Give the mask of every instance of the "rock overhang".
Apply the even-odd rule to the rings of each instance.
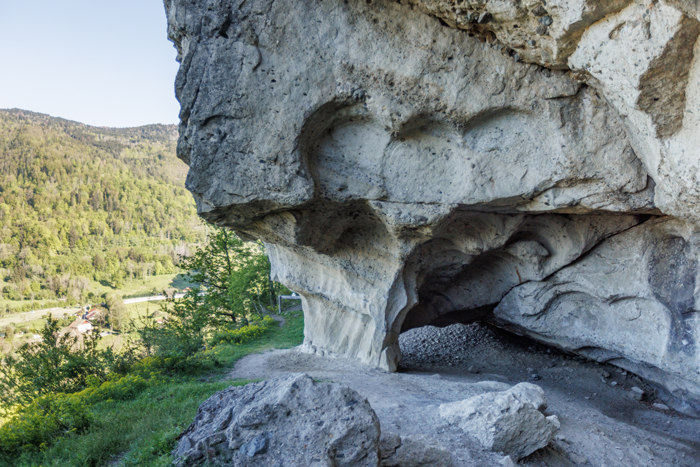
[[[306,348],[351,356],[392,371],[400,358],[398,335],[402,329],[436,322],[439,318],[488,319],[575,352],[591,347],[609,351],[615,338],[599,339],[596,320],[578,322],[588,340],[569,342],[567,333],[553,325],[550,335],[520,319],[502,311],[522,287],[540,287],[565,302],[571,294],[557,285],[557,274],[589,260],[629,231],[656,232],[636,247],[662,255],[680,237],[687,245],[680,256],[695,258],[697,123],[693,113],[700,75],[693,47],[697,48],[696,19],[674,3],[614,2],[532,2],[348,1],[270,2],[211,1],[206,3],[168,0],[169,35],[178,48],[181,67],[175,86],[182,106],[178,155],[191,166],[187,182],[203,218],[267,242],[275,277],[304,296]],[[664,385],[664,375],[674,375],[678,397],[697,407],[700,388],[696,339],[700,332],[690,279],[637,277],[631,283],[624,270],[603,262],[591,283],[613,281],[627,284],[614,295],[593,294],[596,301],[642,300],[658,314],[682,322],[685,338],[670,328],[660,340],[670,364],[630,351],[615,351],[620,364],[654,367],[646,376]],[[680,313],[653,293],[642,296],[654,279],[672,294],[680,287],[693,298]],[[535,53],[516,52],[508,43],[523,34],[535,34],[547,15],[553,20]],[[654,53],[637,61],[634,76],[614,64],[636,54],[619,48],[635,44]],[[629,267],[650,268],[641,251],[621,249]],[[452,16],[479,10],[476,22],[452,24]],[[669,79],[667,63],[680,79],[666,90],[656,82]],[[683,274],[698,275],[693,258]],[[671,28],[663,34],[654,33],[662,24]]]

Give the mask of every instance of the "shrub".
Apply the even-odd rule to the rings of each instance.
[[[209,312],[199,305],[202,299],[199,295],[197,289],[189,292],[180,300],[167,299],[162,306],[162,311],[170,317],[161,325],[152,320],[146,321],[143,327],[137,330],[148,355],[152,355],[165,359],[171,358],[178,359],[184,359],[192,356],[204,349],[206,328],[210,325],[211,319]]]
[[[10,323],[5,326],[4,330],[5,334],[5,339],[9,341],[11,341],[14,337],[15,332],[15,328],[13,324],[11,323]]]
[[[106,381],[98,385],[89,387],[80,392],[74,395],[86,405],[92,405],[109,399],[122,401],[133,399],[146,389],[151,383],[139,375],[127,375],[115,379]]]
[[[56,394],[48,394],[34,400],[31,404],[21,409],[8,420],[4,425],[0,426],[0,455],[11,456],[21,451],[44,448],[58,436],[70,433],[79,433],[83,431],[90,425],[91,416],[87,408],[76,395]]]
[[[144,379],[141,375],[128,375],[100,383],[96,377],[89,377],[88,382],[91,386],[77,393],[71,394],[48,394],[37,398],[28,405],[13,414],[5,424],[0,427],[0,461],[4,457],[13,456],[17,453],[46,448],[58,437],[83,432],[90,424],[92,420],[89,407],[100,402],[110,400],[127,401],[135,398],[155,382]]]
[[[23,343],[17,351],[15,356],[5,356],[3,365],[0,365],[0,409],[8,410],[17,405],[30,404],[35,398],[52,393],[70,393],[79,391],[86,387],[88,377],[95,377],[101,380],[105,379],[115,354],[110,351],[99,350],[97,346],[100,338],[96,331],[84,337],[82,345],[78,345],[78,338],[67,333],[62,333],[59,322],[49,315],[44,328],[40,331],[42,339],[38,342]]]
[[[235,344],[241,344],[252,340],[261,336],[274,322],[274,320],[268,316],[267,316],[255,324],[251,324],[235,329],[216,333],[211,340],[211,345],[214,346],[224,343]]]
[[[190,375],[204,373],[212,370],[221,365],[220,361],[215,353],[208,351],[203,351],[191,356],[175,355],[170,355],[166,357],[153,356],[147,357],[136,363],[130,373],[142,375],[146,378],[155,379],[167,375],[171,376],[176,375]]]
[[[21,300],[21,295],[17,287],[11,285],[7,285],[3,288],[2,293],[2,294],[6,300]]]

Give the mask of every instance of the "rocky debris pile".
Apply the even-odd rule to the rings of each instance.
[[[402,334],[399,339],[402,356],[401,366],[406,365],[412,367],[433,368],[437,365],[442,366],[466,366],[476,373],[482,371],[481,365],[473,360],[471,349],[483,348],[487,345],[491,348],[498,349],[503,347],[492,331],[481,323],[466,324],[455,324],[441,328],[428,326],[412,329]]]
[[[178,466],[206,465],[230,465],[256,467],[297,466],[377,467],[379,463],[379,422],[368,402],[355,391],[343,385],[330,383],[317,383],[305,374],[292,374],[287,376],[227,389],[212,396],[200,406],[194,421],[182,435],[174,453]]]
[[[452,457],[449,451],[447,450],[434,440],[423,435],[419,435],[401,436],[395,433],[390,432],[382,434],[380,442],[381,467],[453,467]]]
[[[559,431],[560,423],[555,415],[545,416],[542,412],[547,408],[547,401],[543,390],[538,386],[528,383],[520,383],[506,391],[487,393],[461,401],[439,405],[439,414],[450,423],[457,425],[467,433],[477,438],[486,449],[509,456],[517,461],[548,445]]]

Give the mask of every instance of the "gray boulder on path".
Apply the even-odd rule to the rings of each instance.
[[[298,373],[240,387],[232,387],[214,394],[200,406],[194,421],[182,435],[174,452],[177,466],[208,465],[228,465],[258,467],[289,467],[293,466],[316,467],[378,467],[380,428],[378,418],[366,399],[343,384],[314,382],[308,375]]]
[[[450,423],[456,425],[479,441],[484,448],[510,456],[516,461],[548,445],[559,430],[559,422],[556,416],[546,417],[542,412],[547,406],[547,401],[543,390],[538,386],[528,383],[520,383],[506,391],[487,393],[461,401],[439,405],[439,414]]]

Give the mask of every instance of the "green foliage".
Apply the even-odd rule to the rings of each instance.
[[[5,299],[10,300],[19,300],[23,299],[17,287],[13,285],[5,285],[7,286],[3,287],[2,294]]]
[[[8,341],[12,341],[14,337],[15,333],[15,327],[12,323],[5,325],[4,331],[5,335],[5,339]]]
[[[260,337],[264,332],[268,328],[276,322],[268,316],[267,316],[255,324],[250,324],[237,329],[223,331],[215,333],[211,340],[211,345],[212,347],[223,343],[240,345]]]
[[[261,243],[244,243],[232,232],[222,228],[214,228],[213,233],[204,247],[198,248],[192,257],[182,259],[183,266],[192,271],[185,276],[190,282],[199,283],[203,288],[193,287],[180,299],[168,299],[161,305],[161,311],[167,318],[160,324],[148,318],[137,331],[148,355],[159,357],[165,371],[190,373],[195,366],[208,366],[217,364],[211,353],[205,353],[208,335],[214,334],[210,344],[215,345],[223,342],[238,343],[255,338],[272,322],[271,318],[261,319],[265,301],[274,303],[275,291],[283,287],[270,281],[270,264]]]
[[[60,298],[84,303],[89,292],[99,295],[104,293],[91,286],[91,279],[100,282],[103,287],[116,287],[157,274],[175,273],[180,254],[186,254],[190,243],[201,241],[202,228],[197,218],[192,196],[183,188],[187,167],[175,157],[177,130],[175,126],[156,125],[127,129],[98,128],[24,111],[2,110],[0,114],[0,268],[5,271],[0,281],[5,300],[55,300]]]
[[[105,303],[107,310],[107,318],[111,327],[117,330],[123,330],[128,320],[128,315],[123,301],[121,297],[115,294],[106,294]]]
[[[20,446],[20,450],[12,451],[0,449],[0,466],[25,467],[91,467],[110,464],[119,458],[119,466],[163,467],[172,465],[173,460],[170,454],[176,445],[178,436],[191,422],[199,405],[216,392],[232,385],[243,385],[248,381],[204,381],[199,377],[169,377],[162,375],[163,360],[152,355],[137,362],[126,376],[113,378],[101,383],[94,378],[88,378],[89,387],[80,392],[68,396],[56,395],[60,400],[79,401],[77,408],[86,409],[88,425],[77,423],[82,419],[74,416],[75,422],[67,423],[57,431],[52,431],[39,442],[33,444],[27,441],[43,437],[14,439],[13,446]],[[272,348],[288,348],[300,344],[303,339],[303,316],[299,313],[286,316],[287,324],[281,328],[271,323],[256,338],[237,344],[221,343],[212,349],[195,355],[214,354],[219,361],[228,367],[244,356]],[[50,419],[45,422],[40,412],[23,432],[29,434],[45,425],[52,426]],[[4,438],[4,428],[15,425],[13,417],[0,430],[0,439]]]
[[[0,427],[0,460],[14,456],[20,451],[32,451],[45,449],[56,437],[82,433],[88,428],[93,418],[89,410],[90,406],[105,401],[123,401],[132,400],[153,384],[139,375],[129,375],[106,381],[101,384],[95,377],[88,378],[93,385],[76,394],[47,394],[37,398],[13,414],[7,422]]]
[[[233,385],[242,385],[247,381],[203,383],[197,379],[174,379],[165,383],[148,387],[133,399],[124,401],[113,399],[108,399],[91,407],[92,422],[89,428],[78,436],[65,436],[54,439],[54,443],[41,450],[25,450],[19,455],[0,457],[0,466],[23,467],[90,467],[108,465],[117,458],[122,459],[114,465],[139,467],[172,466],[171,452],[177,442],[176,438],[191,422],[199,405],[216,392]]]
[[[199,289],[195,288],[187,292],[182,299],[167,299],[162,306],[162,310],[169,315],[162,325],[152,320],[146,320],[141,328],[137,330],[148,355],[152,355],[164,359],[172,359],[181,360],[192,356],[205,348],[206,327],[211,324],[211,317],[206,309],[201,305],[203,298],[199,293]]]
[[[14,414],[4,425],[0,426],[0,459],[14,456],[20,451],[31,451],[44,448],[55,438],[60,435],[81,433],[90,425],[91,416],[87,408],[77,396],[62,394],[47,394],[36,399],[31,403]]]
[[[77,336],[62,332],[59,322],[48,315],[45,326],[41,331],[41,341],[21,344],[15,355],[6,356],[0,368],[0,409],[8,411],[17,405],[25,405],[42,396],[54,393],[72,393],[85,388],[89,377],[105,378],[114,360],[113,352],[98,349],[99,333],[95,332],[86,335],[80,344]]]
[[[190,282],[201,284],[205,293],[201,305],[212,317],[212,325],[219,326],[238,323],[241,319],[245,320],[253,314],[261,314],[269,307],[273,307],[278,293],[289,291],[280,284],[272,282],[270,278],[270,265],[262,243],[245,243],[232,232],[224,228],[212,227],[212,233],[203,248],[197,248],[192,256],[182,259],[181,267],[189,271],[185,276]]]
[[[85,404],[92,405],[107,400],[131,400],[153,383],[140,375],[126,375],[112,380],[108,380],[96,386],[91,386],[74,395]]]
[[[240,316],[250,316],[254,313],[263,314],[269,307],[273,307],[278,293],[284,293],[289,291],[283,286],[271,281],[270,276],[271,265],[263,247],[262,243],[258,243],[252,248],[253,252],[239,267],[237,271],[229,277],[229,287],[228,291],[232,312]]]

